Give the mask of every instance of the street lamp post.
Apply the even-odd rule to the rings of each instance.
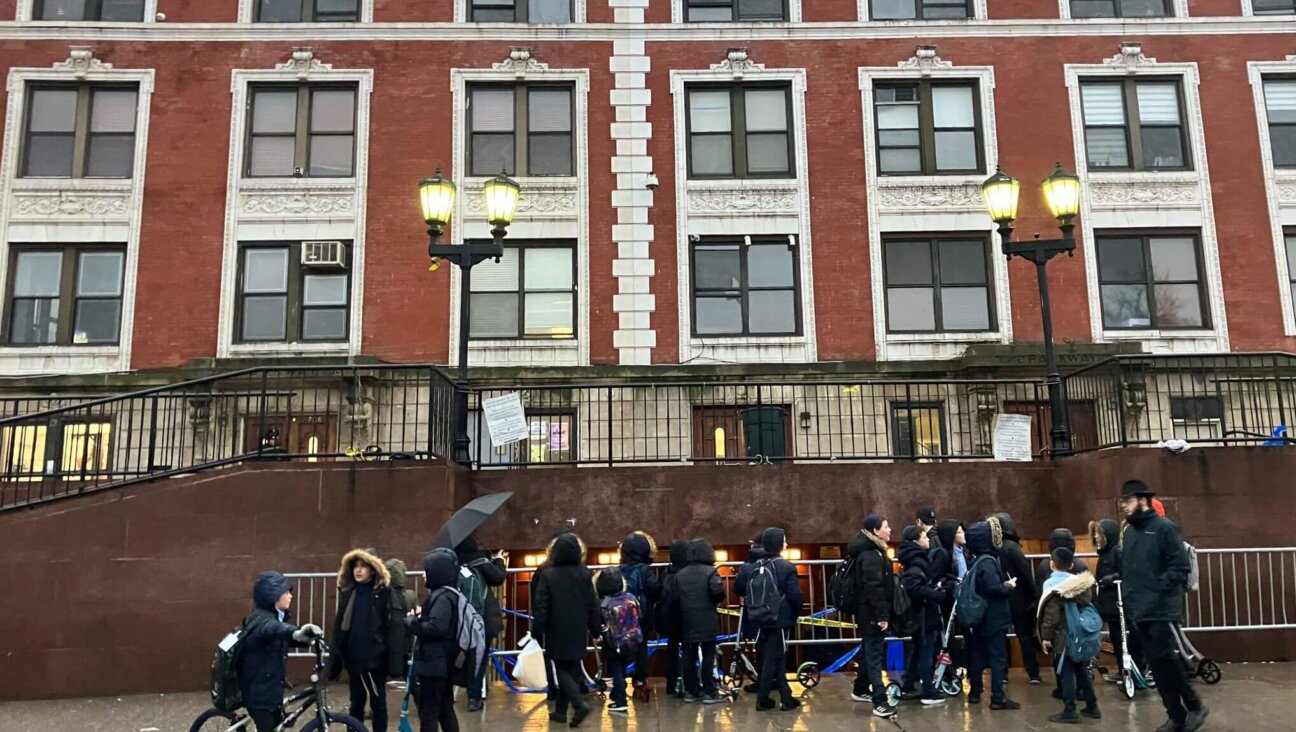
[[[1020,182],[998,169],[982,186],[983,199],[1002,239],[1002,252],[1010,261],[1015,255],[1035,264],[1040,295],[1047,372],[1046,381],[1050,402],[1052,451],[1055,456],[1071,452],[1071,431],[1056,358],[1053,335],[1051,304],[1046,266],[1049,260],[1063,252],[1072,257],[1075,249],[1074,218],[1079,214],[1080,182],[1076,175],[1063,170],[1059,162],[1054,172],[1043,183],[1042,188],[1046,203],[1051,213],[1058,221],[1062,236],[1058,239],[1040,239],[1037,234],[1033,240],[1018,242],[1012,240],[1013,224],[1017,216]]]
[[[443,177],[439,168],[434,175],[419,183],[419,198],[424,220],[428,227],[429,243],[427,250],[434,270],[442,258],[459,266],[461,271],[457,371],[455,382],[456,400],[455,410],[456,428],[453,459],[462,465],[470,465],[471,459],[468,426],[468,373],[471,271],[475,265],[488,259],[499,260],[503,253],[503,240],[512,221],[521,187],[504,173],[487,181],[482,188],[482,201],[487,220],[491,227],[492,240],[488,242],[441,244],[439,239],[452,214],[456,192],[455,183]]]

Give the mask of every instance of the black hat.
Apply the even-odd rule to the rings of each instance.
[[[933,507],[923,507],[918,510],[916,514],[916,518],[925,524],[932,527],[936,522],[936,513]]]
[[[1157,494],[1151,489],[1142,480],[1134,479],[1125,482],[1122,487],[1121,498],[1138,497],[1142,496],[1151,498]]]
[[[904,541],[917,542],[922,535],[922,531],[915,525],[907,525],[902,532],[902,537]]]
[[[865,531],[874,532],[878,530],[884,521],[880,515],[876,514],[869,514],[864,518],[862,526]]]

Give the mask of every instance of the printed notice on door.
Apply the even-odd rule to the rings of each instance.
[[[1032,419],[1030,415],[1007,414],[999,414],[995,417],[993,439],[993,456],[995,461],[1021,461],[1028,462],[1032,460],[1031,447],[1031,425]]]
[[[530,432],[519,392],[513,392],[483,400],[482,404],[492,447],[499,447],[530,438]]]

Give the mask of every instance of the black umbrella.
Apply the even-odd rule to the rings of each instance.
[[[473,533],[507,501],[513,496],[513,492],[501,492],[478,497],[457,511],[441,528],[437,534],[434,547],[454,549]]]

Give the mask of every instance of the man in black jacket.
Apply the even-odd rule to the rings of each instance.
[[[1018,639],[1025,668],[1032,684],[1041,684],[1038,656],[1042,649],[1037,636],[1035,617],[1039,595],[1034,572],[1021,547],[1015,525],[1010,514],[1000,512],[992,515],[986,519],[993,526],[997,523],[1002,536],[1002,546],[1000,553],[1003,569],[1008,576],[1017,580],[1010,602],[1013,626]]]
[[[1190,568],[1189,558],[1179,531],[1172,522],[1159,516],[1150,504],[1154,493],[1142,480],[1129,480],[1122,487],[1121,507],[1128,523],[1122,533],[1121,550],[1123,588],[1126,611],[1135,624],[1157,683],[1157,688],[1169,718],[1156,732],[1193,732],[1204,724],[1209,711],[1190,684],[1179,656],[1172,625],[1183,622],[1184,599]]]
[[[725,599],[726,591],[715,566],[715,551],[708,541],[700,538],[690,541],[688,553],[688,564],[674,576],[673,580],[677,593],[684,663],[683,676],[686,693],[684,702],[722,703],[727,699],[718,695],[714,671],[716,658],[716,639],[720,631],[720,621],[717,606]]]
[[[491,645],[503,629],[503,617],[498,598],[491,589],[504,585],[508,575],[503,552],[488,553],[480,549],[475,536],[471,535],[454,549],[461,569],[460,577],[464,569],[475,575],[485,591],[483,606],[480,611],[483,617],[485,635],[488,654]],[[467,711],[476,712],[483,710],[486,688],[485,679],[487,666],[483,665],[472,686],[467,689]]]
[[[1108,627],[1112,644],[1116,670],[1112,677],[1119,682],[1124,648],[1121,635],[1121,621],[1116,583],[1121,577],[1122,554],[1120,545],[1120,524],[1115,520],[1105,518],[1095,522],[1090,522],[1090,534],[1098,555],[1095,575],[1098,583],[1095,605]],[[1145,673],[1146,664],[1135,628],[1128,621],[1125,625],[1130,655],[1140,673]]]
[[[770,574],[779,608],[774,618],[761,624],[758,634],[758,644],[763,654],[757,691],[757,711],[767,711],[776,707],[770,696],[771,691],[777,689],[781,699],[780,709],[786,711],[798,708],[801,703],[794,698],[786,678],[786,643],[788,630],[795,626],[802,609],[802,596],[795,566],[780,556],[787,547],[786,535],[783,529],[770,527],[762,533],[762,545],[766,554],[748,580],[744,608],[750,607],[757,591],[763,591],[767,582],[766,573]]]
[[[852,693],[852,700],[860,702],[872,702],[875,716],[886,718],[896,715],[895,707],[888,704],[882,674],[885,658],[885,639],[890,623],[895,587],[892,564],[886,553],[891,533],[889,523],[878,514],[870,514],[863,520],[863,529],[848,543],[848,556],[856,562],[856,585],[855,618],[861,642],[858,670]]]

